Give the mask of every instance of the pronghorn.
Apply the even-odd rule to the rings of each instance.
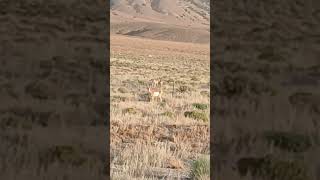
[[[161,103],[162,101],[162,95],[163,91],[162,90],[162,86],[163,82],[160,80],[153,80],[152,87],[149,86],[148,88],[148,92],[150,97],[150,101],[154,101],[152,100],[156,97],[160,98],[159,99]],[[156,87],[156,85],[157,85],[160,84],[160,87]]]
[[[152,87],[156,87],[160,84],[161,87],[163,82],[160,80],[153,79],[152,82]]]

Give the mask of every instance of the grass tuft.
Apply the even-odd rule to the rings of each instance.
[[[121,87],[117,89],[119,90],[118,91],[121,93],[128,93],[129,92],[128,89],[124,88],[125,87]]]
[[[160,115],[165,116],[172,118],[174,117],[174,113],[169,111],[167,111],[165,112]]]
[[[204,110],[208,108],[208,105],[207,104],[199,103],[193,103],[192,106],[197,109]]]
[[[184,114],[185,118],[186,117],[192,118],[198,120],[202,120],[204,122],[208,122],[209,120],[205,113],[194,111],[186,111]]]
[[[205,157],[201,157],[193,162],[191,172],[190,177],[195,180],[205,180],[210,179],[210,162],[209,158]]]
[[[136,114],[138,111],[134,108],[125,108],[123,111],[124,114],[128,114],[126,113],[131,114]]]

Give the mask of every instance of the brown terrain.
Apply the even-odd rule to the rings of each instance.
[[[209,45],[165,41],[119,36],[111,36],[111,121],[111,137],[112,175],[113,179],[130,178],[145,179],[152,178],[156,179],[163,178],[173,179],[188,178],[191,162],[200,156],[209,154],[209,49]],[[165,83],[164,102],[150,102],[145,98],[148,82],[153,78],[161,78]],[[183,115],[188,111],[201,113],[204,118],[196,119]],[[176,91],[173,98],[171,97],[173,80],[175,81]],[[204,110],[197,110],[195,103],[205,106]]]
[[[106,179],[105,159],[106,153],[106,128],[101,120],[105,118],[106,99],[105,94],[105,59],[100,55],[105,54],[105,46],[107,39],[105,35],[106,23],[106,11],[102,4],[95,1],[87,3],[83,0],[59,1],[39,1],[1,0],[0,5],[0,57],[0,95],[1,99],[0,110],[0,179],[39,179],[43,180],[64,179]]]
[[[312,180],[320,179],[320,164],[318,156],[320,148],[319,127],[320,109],[319,66],[320,18],[319,1],[313,0],[279,1],[260,1],[232,0],[215,1],[214,10],[217,15],[213,20],[214,56],[210,63],[208,39],[209,35],[207,15],[199,16],[189,8],[185,8],[168,0],[163,5],[157,1],[151,6],[149,1],[128,1],[113,6],[110,14],[112,27],[110,68],[111,72],[111,162],[113,179],[176,179],[191,178],[194,160],[209,154],[209,108],[213,106],[214,125],[212,143],[215,179],[257,179]],[[0,93],[2,103],[0,107],[0,179],[102,179],[105,162],[105,127],[102,122],[87,121],[96,117],[104,118],[105,96],[101,87],[105,81],[104,59],[98,56],[105,48],[105,12],[99,10],[100,4],[75,0],[68,5],[62,3],[49,1],[45,3],[38,1],[2,0],[0,4],[0,43],[1,66]],[[164,79],[164,102],[148,102],[145,94],[149,80],[158,77]],[[209,84],[209,64],[213,65],[213,83]],[[195,1],[183,1],[197,11]],[[128,8],[122,4],[133,3],[136,8]],[[215,103],[209,104],[209,94],[213,96]],[[173,81],[175,81],[175,92],[171,98]],[[209,92],[210,85],[214,87],[214,92]],[[199,18],[193,21],[188,17]],[[149,13],[147,18],[142,13]]]
[[[209,0],[112,0],[110,16],[111,20],[111,25],[110,29],[112,34],[117,34],[142,37],[163,40],[188,42],[203,43],[209,43],[210,30],[209,25],[210,18],[209,11]]]
[[[215,180],[226,179],[231,180],[248,179],[315,180],[320,178],[320,163],[319,158],[314,158],[319,154],[320,148],[319,134],[320,106],[320,69],[319,62],[320,48],[320,16],[319,1],[314,0],[278,1],[248,1],[244,0],[236,1],[228,0],[224,1],[215,1],[213,10],[216,15],[213,19],[212,25],[213,29],[214,42],[212,52],[214,56],[211,62],[214,74],[212,81],[213,89],[212,95],[214,102],[211,106],[213,110],[212,119],[214,136],[212,140],[214,171],[213,175]]]
[[[210,109],[209,72],[209,26],[208,11],[193,4],[201,1],[131,1],[117,1],[111,8],[111,57],[110,61],[111,79],[110,83],[111,107],[110,113],[111,123],[111,179],[200,179],[209,179],[209,113]],[[163,102],[149,102],[147,91],[150,79],[161,78],[164,82]],[[200,168],[204,171],[196,172],[199,168],[194,165],[199,158],[203,159]],[[207,14],[202,16],[197,13],[204,10]],[[186,8],[187,4],[191,8]]]

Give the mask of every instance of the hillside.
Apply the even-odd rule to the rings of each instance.
[[[169,0],[111,0],[111,7],[110,15],[111,19],[111,33],[125,35],[142,37],[147,38],[165,40],[185,42],[205,43],[209,43],[210,31],[209,33],[210,10],[208,0]]]

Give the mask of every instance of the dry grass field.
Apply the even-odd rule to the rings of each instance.
[[[96,0],[85,6],[83,0],[61,1],[40,1],[36,0],[28,1],[11,0],[0,2],[1,43],[0,50],[1,61],[0,72],[0,145],[0,179],[6,180],[17,179],[53,180],[62,179],[106,179],[105,159],[106,153],[106,138],[105,133],[107,129],[102,121],[105,116],[106,99],[105,94],[105,71],[104,64],[106,58],[102,58],[101,54],[105,52],[105,28],[103,24],[105,19],[105,11]],[[91,18],[87,18],[89,13]]]
[[[110,116],[111,120],[111,179],[183,179],[191,177],[192,165],[199,158],[209,158],[209,114],[210,110],[209,75],[209,45],[163,41],[114,35],[111,39],[111,60],[110,64],[111,76],[110,88],[111,102]],[[147,88],[151,79],[161,78],[164,82],[163,102],[155,101],[149,102]],[[209,175],[204,172],[202,179],[209,179]]]
[[[319,2],[314,0],[280,1],[247,1],[243,0],[237,1],[227,0],[223,1],[215,1],[213,10],[216,15],[213,19],[213,34],[214,40],[212,52],[214,56],[211,62],[214,74],[212,81],[213,90],[211,94],[214,102],[211,106],[213,110],[213,135],[212,142],[214,169],[213,175],[215,180],[245,180],[255,180],[259,179],[274,180],[315,180],[320,179],[320,165],[319,158],[316,158],[320,150],[319,121],[320,117],[319,48],[320,37]]]

